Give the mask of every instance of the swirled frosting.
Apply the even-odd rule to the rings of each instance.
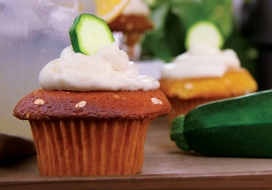
[[[148,5],[143,2],[141,1],[143,0],[130,0],[129,2],[122,12],[123,15],[139,15],[148,16],[150,11],[149,10]]]
[[[144,75],[139,75],[139,71],[134,62],[130,62],[126,53],[119,49],[117,42],[105,46],[98,50],[96,54],[92,56],[87,56],[83,54],[74,52],[71,45],[63,50],[59,58],[52,61],[45,65],[43,69],[40,71],[39,82],[41,87],[46,90],[58,90],[81,91],[110,91],[127,90],[131,91],[140,90],[153,90],[159,88],[159,82],[150,76]]]
[[[240,68],[240,62],[236,54],[233,50],[229,49],[221,51],[221,50],[202,44],[194,44],[188,51],[176,57],[172,63],[165,64],[162,68],[161,72],[162,78],[179,79],[193,78],[206,77],[219,77],[223,76],[228,69],[233,68]]]

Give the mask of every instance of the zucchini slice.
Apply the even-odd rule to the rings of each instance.
[[[77,17],[76,17],[72,26],[69,31],[71,43],[74,51],[80,53],[87,55],[95,55],[98,50],[99,49],[104,46],[110,44],[114,42],[114,38],[110,29],[105,21],[93,15],[89,14],[82,14]]]
[[[222,33],[215,23],[211,21],[207,20],[203,20],[197,22],[191,26],[189,28],[186,33],[185,40],[185,46],[188,50],[192,44],[200,43],[201,44],[206,44],[220,49],[223,46],[224,42],[224,38]]]

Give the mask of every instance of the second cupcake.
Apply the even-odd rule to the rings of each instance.
[[[172,63],[165,64],[162,69],[162,77],[159,81],[161,85],[160,88],[162,92],[166,95],[172,107],[171,111],[168,115],[169,122],[178,115],[185,115],[192,109],[198,105],[213,101],[242,95],[253,92],[257,90],[257,83],[246,69],[240,66],[240,62],[236,54],[232,49],[222,50],[206,45],[202,44],[193,44],[187,52],[178,56]]]

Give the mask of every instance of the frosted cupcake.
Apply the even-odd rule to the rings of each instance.
[[[52,61],[45,65],[41,71],[39,77],[41,88],[31,93],[18,102],[14,110],[14,116],[20,119],[29,121],[37,151],[37,155],[39,172],[44,176],[77,176],[100,175],[116,175],[135,174],[141,171],[144,157],[144,145],[148,124],[159,115],[165,114],[170,111],[170,105],[163,93],[159,89],[159,82],[149,76],[139,75],[138,69],[134,63],[129,61],[127,54],[118,48],[118,43],[114,42],[100,47],[95,54],[90,56],[75,52],[71,46],[64,49],[59,58]]]
[[[154,28],[152,21],[149,18],[150,11],[148,5],[146,4],[141,0],[130,0],[129,2],[118,17],[109,23],[108,23],[111,30],[115,32],[122,32],[123,36],[123,40],[125,45],[126,46],[122,48],[127,52],[128,52],[129,57],[134,58],[136,58],[140,53],[140,51],[136,49],[140,49],[137,46],[142,37],[143,33]]]
[[[199,105],[216,100],[239,96],[253,92],[257,90],[257,83],[246,69],[240,66],[240,62],[236,54],[233,50],[229,49],[222,51],[216,48],[201,44],[194,44],[188,51],[176,57],[172,63],[165,64],[161,70],[160,89],[167,97],[171,105],[171,111],[168,115],[169,122],[175,117],[182,114],[183,115],[187,114],[190,110]]]

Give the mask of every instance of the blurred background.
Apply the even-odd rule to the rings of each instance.
[[[149,74],[158,79],[160,75],[160,65],[169,63],[178,55],[186,51],[185,42],[186,32],[191,25],[200,20],[208,20],[213,21],[223,35],[224,41],[222,49],[230,48],[235,50],[243,67],[247,68],[259,84],[259,90],[272,89],[272,78],[270,74],[272,69],[272,0],[168,0],[142,0],[148,10],[140,5],[134,6],[137,15],[142,14],[152,23],[151,27],[146,24],[146,28],[141,28],[144,24],[136,20],[135,27],[128,25],[127,29],[114,28],[113,22],[123,22],[121,9],[114,14],[108,21],[116,39],[124,50],[130,53],[130,57],[138,64],[141,74]],[[98,14],[97,9],[97,3],[93,0],[26,0],[22,1],[8,0],[0,0],[0,86],[1,90],[0,97],[0,133],[5,133],[31,137],[30,127],[27,121],[20,121],[12,116],[14,107],[20,99],[39,87],[38,80],[39,72],[45,64],[54,59],[58,58],[64,48],[71,44],[68,31],[72,24],[75,17],[82,13]],[[102,6],[108,6],[107,2]],[[140,29],[136,31],[138,24]]]

